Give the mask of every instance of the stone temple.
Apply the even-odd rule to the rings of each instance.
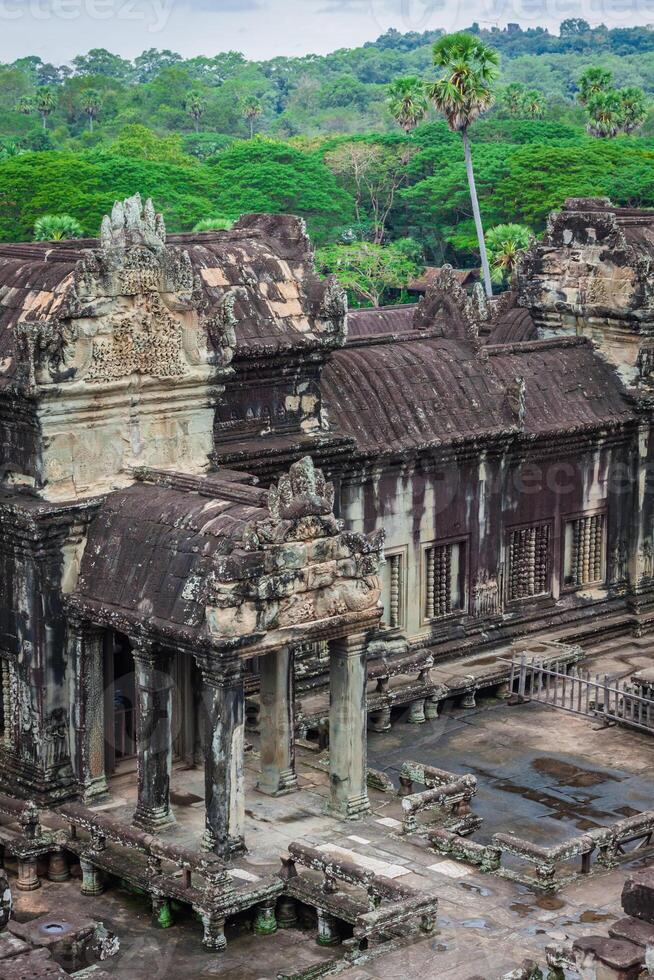
[[[518,756],[523,730],[581,744],[602,714],[606,764],[651,753],[654,683],[649,636],[654,624],[654,500],[651,481],[654,390],[654,212],[618,209],[605,199],[568,199],[524,256],[511,290],[488,302],[444,267],[416,305],[350,311],[337,280],[318,278],[304,224],[292,216],[246,215],[229,231],[167,236],[163,218],[137,196],[114,206],[95,241],[0,245],[0,838],[15,899],[15,925],[0,937],[0,976],[65,976],[60,945],[38,944],[24,923],[36,915],[87,918],[111,920],[127,887],[150,903],[156,925],[170,926],[175,910],[186,909],[190,921],[172,927],[199,948],[160,976],[201,976],[211,958],[242,949],[256,966],[226,968],[225,977],[318,977],[350,969],[353,979],[393,976],[409,960],[416,977],[545,976],[636,977],[654,930],[633,911],[648,937],[584,935],[490,934],[482,967],[460,938],[454,960],[439,919],[457,883],[459,902],[483,903],[486,884],[508,909],[525,893],[548,896],[584,885],[617,905],[635,840],[641,867],[654,830],[651,795],[562,841],[531,836],[517,818],[485,837],[473,798],[483,788],[468,754],[444,761],[443,726],[448,719],[481,717],[479,752],[505,718]],[[155,976],[116,955],[75,975]],[[613,946],[632,943],[635,967],[621,966]],[[642,905],[654,911],[654,881],[643,872]],[[277,926],[298,937],[277,952]]]

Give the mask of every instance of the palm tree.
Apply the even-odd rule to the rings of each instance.
[[[445,115],[449,127],[452,131],[461,133],[471,200],[478,240],[485,288],[488,296],[492,296],[492,286],[483,228],[476,189],[468,128],[492,105],[493,97],[491,86],[499,71],[499,58],[496,52],[482,43],[477,37],[465,32],[442,37],[434,46],[434,64],[441,72],[441,77],[435,82],[428,85],[427,94],[437,109]]]
[[[93,132],[94,121],[98,116],[102,107],[102,100],[99,92],[93,89],[87,89],[82,94],[82,99],[81,104],[83,110],[87,116],[89,123],[89,131]]]
[[[534,118],[541,118],[544,113],[544,102],[542,93],[532,88],[525,93],[523,102],[524,110],[529,117]]]
[[[502,93],[501,98],[508,112],[512,116],[519,116],[523,108],[525,93],[525,86],[520,83],[509,83]]]
[[[35,105],[34,101],[31,97],[27,96],[23,96],[19,101],[16,107],[17,111],[23,114],[28,115],[32,114],[35,110]]]
[[[517,267],[518,258],[523,250],[528,247],[532,233],[529,228],[523,225],[510,223],[495,226],[486,233],[486,242],[491,261],[493,282],[500,284],[510,280]]]
[[[396,80],[388,86],[387,104],[392,115],[398,125],[407,133],[413,130],[424,118],[428,111],[428,101],[426,97],[423,82],[414,75]]]
[[[254,126],[255,120],[263,113],[263,107],[259,99],[253,96],[250,96],[243,100],[241,104],[242,114],[249,121],[250,135],[250,139],[252,139],[254,134]]]
[[[577,98],[581,105],[586,106],[591,98],[611,88],[613,76],[611,72],[600,67],[590,67],[583,72],[579,80],[579,90]]]
[[[632,134],[642,127],[648,115],[649,107],[646,97],[642,89],[634,86],[623,88],[618,93],[621,102],[622,110],[621,130],[628,134]]]
[[[206,108],[206,101],[200,91],[194,90],[188,96],[185,103],[185,108],[188,115],[193,119],[196,133],[200,132],[200,120]]]
[[[586,105],[586,109],[589,117],[587,128],[589,134],[599,138],[611,138],[617,135],[623,125],[623,108],[620,95],[617,91],[610,89],[605,91],[598,92],[589,99]]]
[[[59,241],[74,238],[79,238],[83,236],[83,228],[77,220],[68,214],[46,214],[37,219],[34,226],[34,240],[39,241]]]
[[[46,87],[37,89],[35,104],[36,111],[41,115],[43,130],[45,131],[47,127],[47,119],[57,106],[57,98],[53,91]]]

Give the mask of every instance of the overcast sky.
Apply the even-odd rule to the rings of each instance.
[[[610,27],[654,23],[654,0],[445,0],[0,0],[0,60],[7,62],[28,54],[40,55],[46,62],[63,63],[93,47],[103,47],[129,58],[150,47],[169,48],[185,56],[200,54],[210,55],[229,49],[241,50],[248,58],[263,59],[281,55],[326,53],[340,47],[352,47],[374,38],[391,26],[401,31],[460,28],[476,20],[483,26],[518,21],[522,26],[543,25],[555,30],[563,18],[581,15],[593,24],[604,22]]]

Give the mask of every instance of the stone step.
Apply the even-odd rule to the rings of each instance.
[[[627,916],[634,917],[654,925],[654,868],[649,868],[633,873],[625,882],[622,893],[622,907]]]
[[[634,943],[644,948],[649,945],[654,945],[654,925],[639,919],[628,917],[624,917],[611,925],[609,928],[609,935],[613,938],[624,940]]]
[[[645,952],[642,947],[631,942],[600,936],[586,936],[575,940],[573,947],[576,963],[581,972],[590,968],[595,968],[597,980],[637,980],[644,964]]]

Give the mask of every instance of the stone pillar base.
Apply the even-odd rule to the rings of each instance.
[[[275,914],[276,904],[276,900],[272,899],[257,906],[253,927],[254,934],[263,936],[274,934],[277,930],[278,926]]]
[[[369,799],[367,795],[356,797],[348,800],[340,807],[335,807],[331,804],[328,808],[331,814],[342,819],[353,821],[361,819],[369,813],[371,809]]]
[[[317,909],[318,932],[317,941],[319,945],[328,947],[340,944],[340,938],[338,930],[337,922],[334,916],[321,909]]]
[[[154,927],[161,929],[166,929],[172,927],[174,923],[173,920],[170,901],[167,897],[159,896],[152,896],[152,923]]]
[[[92,780],[79,788],[79,794],[84,805],[88,806],[100,802],[104,797],[108,797],[109,793],[108,783],[104,775]]]
[[[48,879],[53,882],[63,882],[69,880],[70,876],[70,872],[68,864],[68,860],[66,854],[61,851],[55,851],[50,855],[49,859],[47,875]]]
[[[214,853],[225,860],[235,855],[248,853],[243,836],[229,838],[224,844],[218,841],[208,828],[206,828],[203,835],[201,843],[201,849],[207,852]]]
[[[261,777],[257,784],[257,790],[263,794],[276,797],[290,794],[298,789],[298,779],[294,769],[288,769],[280,772],[278,783],[273,786],[266,784]]]
[[[134,812],[132,820],[133,825],[148,833],[155,834],[168,827],[176,823],[175,818],[171,811],[165,808],[159,808],[153,809],[144,807],[139,804]]]
[[[379,733],[384,733],[392,729],[391,720],[391,707],[370,713],[368,717],[368,726],[369,730]]]
[[[80,858],[80,865],[82,872],[81,894],[87,896],[96,896],[102,893],[104,888],[100,871],[90,862]]]
[[[424,711],[426,720],[435,720],[439,718],[439,701],[428,698],[425,702],[425,709]]]

